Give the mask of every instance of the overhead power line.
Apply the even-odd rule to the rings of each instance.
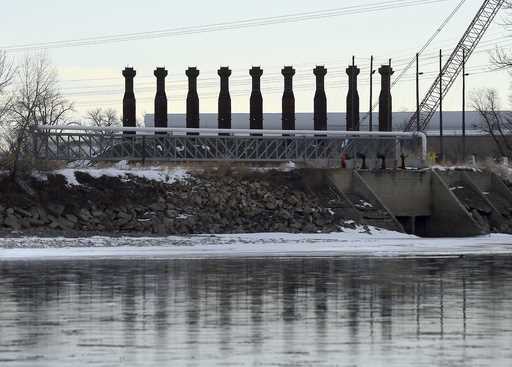
[[[418,55],[422,55],[423,53],[430,45],[434,40],[441,32],[454,16],[459,10],[465,2],[467,0],[461,0],[453,10],[444,20],[441,24],[418,52]],[[408,71],[412,67],[416,60],[416,56],[414,56],[403,70],[396,77],[393,81],[391,87],[393,88]]]
[[[97,96],[97,97],[102,99],[92,100],[86,99],[76,102],[74,106],[82,108],[105,106],[121,106],[121,99],[107,99],[104,97]],[[272,87],[264,89],[264,96],[278,95],[282,94],[282,88],[278,87]],[[493,70],[483,69],[476,69],[470,69],[471,74],[474,78],[481,75],[483,76],[489,73],[493,73]],[[218,97],[218,93],[210,92],[200,94],[201,100],[216,100]],[[172,103],[180,103],[184,104],[186,100],[185,95],[173,96],[168,97],[168,101]],[[243,90],[235,90],[231,92],[231,98],[246,97],[250,92]],[[312,83],[294,86],[294,91],[311,91]],[[138,102],[146,104],[154,101],[154,95],[150,95],[148,96],[144,96],[137,98]],[[415,78],[405,78],[401,81],[404,83],[415,82]],[[334,85],[332,87],[338,87],[342,84]]]
[[[418,52],[420,56],[430,45],[437,37],[447,25],[459,10],[465,2],[465,0],[461,0],[449,15],[445,18],[441,24],[434,32],[431,36],[425,43]],[[391,85],[391,88],[395,87],[399,82],[401,78],[405,75],[416,61],[416,54],[409,62],[404,69],[402,69],[400,73],[396,76]],[[372,110],[376,108],[379,102],[375,102],[372,106]],[[368,113],[363,119],[363,121],[370,117]]]
[[[163,38],[238,29],[250,28],[289,23],[294,23],[356,14],[377,12],[393,9],[411,7],[443,2],[448,0],[396,0],[367,4],[350,6],[324,10],[298,13],[278,16],[256,18],[227,22],[167,29],[152,31],[109,35],[47,42],[12,45],[5,46],[0,48],[6,51],[13,52],[22,52],[34,50],[99,45],[104,44],[141,40]]]
[[[439,47],[445,52],[450,52],[453,48],[454,41],[458,40],[458,37],[451,37],[436,45],[437,48],[423,53],[420,60],[432,60],[432,62],[422,62],[423,66],[432,64],[433,65],[438,65]],[[314,65],[327,65],[329,69],[329,74],[331,74],[331,70],[335,68],[345,69],[346,65],[341,66],[337,65],[340,61],[339,57],[337,59],[321,59],[316,61],[304,62],[297,64],[292,64],[296,69],[301,68],[310,71]],[[501,35],[501,32],[495,32],[492,38],[480,42],[477,53],[493,51],[498,43],[502,41],[511,39],[509,35]],[[416,52],[417,48],[400,49],[400,53],[392,56],[394,71],[401,71],[401,67],[410,63],[411,58],[409,55]],[[76,79],[60,79],[60,83],[88,83],[95,82],[122,81],[119,76],[109,76],[107,77],[87,77]],[[213,70],[201,70],[201,79],[218,80],[217,69]],[[168,80],[172,79],[179,80],[185,80],[184,70],[182,73],[170,72]],[[237,68],[232,69],[233,73],[232,79],[238,77],[236,74],[248,72],[248,68]],[[154,80],[154,75],[150,74],[144,74],[142,75],[137,75],[137,80],[146,79]],[[266,65],[265,70],[279,69],[282,65]],[[358,55],[355,59],[369,62],[370,58]],[[358,65],[362,70],[369,67],[369,65]],[[90,88],[102,87],[104,85],[92,85]],[[499,45],[502,46],[509,46],[510,42]],[[265,72],[264,77],[268,76],[269,72]],[[387,55],[385,60],[389,59],[389,55]],[[482,48],[485,46],[492,46],[487,48]],[[269,74],[281,74],[277,72]],[[249,78],[248,73],[245,78]]]
[[[66,95],[80,99],[75,105],[82,106],[95,106],[99,104],[116,105],[120,103],[119,99],[111,100],[91,101],[88,97],[102,98],[122,94],[122,90],[117,88],[121,85],[117,84],[82,86],[68,87]],[[218,76],[202,78],[200,85],[202,91],[201,95],[203,99],[212,99],[217,98]],[[345,66],[337,65],[332,65],[328,68],[331,79],[326,88],[338,88],[347,86],[347,82],[343,80]],[[277,71],[265,74],[264,89],[267,95],[280,93],[280,87],[275,89],[274,85],[282,83],[281,74]],[[230,85],[236,89],[232,90],[234,96],[247,94],[244,88],[237,92],[236,88],[250,85],[250,78],[246,75],[233,75]],[[297,68],[297,76],[293,79],[297,82],[309,81],[309,88],[296,88],[296,90],[313,90],[313,79],[309,74],[311,68]],[[486,64],[467,67],[472,75],[480,75],[496,71]],[[180,89],[185,94],[187,81],[181,78],[167,80],[170,90]],[[498,37],[480,43],[477,53],[488,52],[495,48],[489,46],[494,42],[506,39],[509,37]],[[148,95],[154,90],[153,83],[137,83],[136,90],[140,96]],[[407,66],[409,58],[403,58],[401,62],[393,62],[394,66]],[[415,81],[415,76],[404,75],[402,82],[406,83]],[[432,61],[423,62],[424,67],[431,65],[437,65],[437,54]],[[119,78],[85,79],[75,81],[119,80]],[[182,101],[183,97],[172,96],[168,101],[175,102]],[[425,76],[437,75],[437,68],[434,72],[425,71]],[[153,97],[142,97],[139,101],[149,101]],[[368,70],[368,65],[361,65],[362,70]],[[362,80],[359,85],[366,86],[367,82]],[[86,91],[96,87],[97,91]],[[145,79],[154,79],[152,75]],[[504,46],[512,43],[506,42]],[[431,57],[423,57],[424,60]],[[400,60],[398,57],[392,60]],[[245,68],[240,70],[246,72]],[[400,71],[400,67],[396,69]]]
[[[120,89],[118,90],[107,90],[99,92],[78,92],[68,93],[67,96],[76,97],[80,97],[85,100],[78,102],[79,105],[92,103],[88,97],[96,97],[96,98],[121,95],[123,91]],[[271,80],[265,84],[262,91],[264,95],[276,93],[282,93],[281,81]],[[294,87],[294,91],[314,91],[314,80],[311,78],[298,80]],[[147,88],[144,87],[135,89],[138,97],[137,101],[152,100],[154,97],[154,88],[150,87]],[[487,64],[470,66],[466,69],[471,75],[484,74],[494,72]],[[234,85],[230,93],[232,97],[239,96],[249,96],[250,90],[246,88],[245,84]],[[218,98],[218,91],[201,86],[200,91],[201,99],[211,99]],[[179,101],[184,102],[186,99],[186,90],[178,90],[174,89],[170,94],[169,101]],[[337,89],[348,86],[348,82],[341,80],[333,80],[327,85],[327,89]],[[415,75],[401,79],[405,83],[415,81]],[[432,76],[437,74],[437,71],[424,72],[426,76]],[[368,81],[362,81],[358,84],[365,86],[369,85]],[[117,104],[121,104],[121,99],[113,99]],[[101,104],[107,100],[99,100],[95,103]]]
[[[418,111],[409,120],[406,129],[408,131],[414,128],[423,130],[427,127],[442,99],[449,91],[460,73],[463,72],[465,65],[478,45],[483,36],[493,21],[498,12],[504,4],[506,0],[484,0],[484,1],[459,42],[442,68],[438,76],[429,89],[418,108]],[[439,86],[442,83],[443,88],[441,92]]]

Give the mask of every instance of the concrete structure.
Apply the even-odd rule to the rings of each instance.
[[[168,102],[165,89],[165,79],[169,73],[163,68],[157,68],[154,72],[154,74],[157,79],[157,90],[154,103],[155,117],[155,127],[162,128],[168,128]]]
[[[218,70],[218,74],[220,77],[220,91],[218,103],[218,129],[231,129],[231,99],[229,89],[229,78],[232,72],[228,67],[222,67]]]
[[[497,176],[488,172],[422,170],[418,171],[402,170],[361,171],[336,170],[326,173],[326,179],[330,180],[335,186],[352,204],[354,209],[360,211],[364,220],[364,207],[376,207],[380,214],[377,221],[373,215],[366,218],[369,224],[379,225],[379,221],[389,227],[394,218],[406,232],[424,236],[471,236],[489,233],[490,230],[510,233],[512,229],[512,219],[509,212],[512,207],[512,192]],[[364,201],[363,205],[358,201],[351,200],[355,191],[359,194],[356,198]],[[388,214],[388,219],[385,218],[384,213]]]
[[[252,78],[252,89],[250,99],[250,114],[249,118],[250,122],[250,129],[260,130],[263,129],[263,99],[261,91],[261,77],[263,74],[263,70],[259,67],[252,67],[249,72]]]
[[[125,79],[125,91],[123,99],[123,127],[136,127],[136,101],[134,91],[134,77],[136,76],[136,72],[133,68],[127,67],[122,73]]]
[[[293,91],[293,77],[295,74],[295,70],[292,66],[287,66],[282,69],[282,74],[284,77],[284,90],[282,100],[282,130],[295,130],[295,99]]]
[[[317,66],[314,70],[314,74],[316,78],[316,89],[314,99],[314,130],[324,131],[327,130],[327,99],[325,91],[325,76],[327,73],[327,69],[322,66]]]
[[[391,83],[391,76],[394,72],[390,65],[383,65],[379,68],[379,72],[381,76],[381,90],[379,100],[379,131],[393,131],[392,108]]]
[[[360,125],[359,96],[357,88],[357,77],[360,73],[360,69],[356,65],[351,65],[345,70],[349,77],[349,88],[347,96],[346,105],[347,114],[346,117],[346,131],[356,131],[360,130]]]
[[[375,152],[380,151],[388,152],[382,159],[396,162],[392,169],[379,169],[377,165],[368,164],[369,169],[361,169],[357,162],[334,169],[315,170],[318,181],[324,185],[332,185],[336,192],[331,200],[334,215],[343,216],[345,211],[356,211],[361,221],[370,225],[427,236],[466,236],[484,234],[491,231],[512,233],[512,194],[507,186],[497,177],[489,173],[470,170],[432,170],[420,165],[415,169],[400,169],[396,158],[404,153],[400,149],[422,137],[422,162],[426,154],[426,141],[423,133],[363,132],[323,132],[320,137],[316,130],[305,131],[297,130],[287,131],[259,130],[262,136],[250,136],[252,130],[244,130],[170,129],[116,128],[47,126],[40,125],[32,132],[32,159],[65,161],[86,160],[92,161],[147,160],[155,161],[218,162],[294,162],[310,167],[326,167],[324,163],[336,162],[338,167],[342,156],[375,158]],[[373,146],[375,150],[359,155],[360,149],[368,149]],[[187,132],[198,132],[198,136],[186,136]],[[123,135],[126,130],[135,134],[129,136]],[[387,141],[389,149],[381,149]],[[166,135],[155,135],[164,131]]]
[[[186,72],[188,79],[188,90],[186,106],[186,128],[200,128],[200,115],[199,100],[197,88],[197,79],[200,73],[198,69],[194,67],[189,67]]]

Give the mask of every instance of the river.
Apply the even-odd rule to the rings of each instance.
[[[224,259],[52,260],[8,261],[0,262],[0,366],[7,366],[294,366],[512,366],[512,258],[508,256],[476,256],[460,257],[374,258],[365,257],[329,258],[236,258]]]

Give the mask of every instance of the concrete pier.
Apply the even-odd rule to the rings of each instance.
[[[125,91],[123,99],[123,127],[136,127],[136,101],[134,91],[134,79],[136,75],[136,71],[132,68],[128,67],[123,70],[122,74],[125,79]]]
[[[314,98],[314,130],[324,131],[327,130],[327,99],[325,91],[325,76],[327,73],[327,69],[323,66],[317,66],[314,70],[314,74],[316,77],[316,90]]]
[[[188,90],[186,106],[186,128],[200,128],[200,115],[199,98],[197,88],[197,79],[200,73],[200,71],[195,67],[189,67],[186,72],[188,79]]]
[[[442,171],[429,169],[419,171],[403,170],[333,170],[325,174],[324,181],[333,183],[340,194],[345,196],[352,209],[358,211],[362,219],[369,224],[385,228],[400,228],[405,232],[427,237],[447,236],[447,237],[483,235],[492,232],[512,233],[512,221],[509,208],[512,208],[512,193],[499,177],[490,172],[462,171],[450,170]]]
[[[232,72],[228,67],[222,67],[218,70],[218,74],[220,77],[220,90],[218,102],[218,129],[231,129],[231,99],[229,89],[229,78]]]
[[[259,130],[263,129],[263,99],[261,91],[261,77],[263,74],[263,70],[259,67],[254,67],[250,69],[249,73],[252,78],[252,89],[250,99],[250,130]]]
[[[157,89],[154,103],[155,117],[154,125],[158,128],[168,128],[168,102],[166,94],[165,85],[165,79],[168,74],[167,70],[164,68],[157,68],[154,72],[154,74],[157,79]]]
[[[357,78],[361,70],[356,65],[351,65],[345,70],[349,78],[349,88],[346,101],[346,107],[347,113],[346,117],[347,123],[346,127],[347,131],[360,131],[360,104],[357,83]]]
[[[282,74],[284,77],[284,90],[282,98],[282,130],[295,130],[295,97],[293,91],[293,77],[295,74],[295,69],[291,66],[287,66],[282,69]]]
[[[383,65],[379,68],[379,72],[381,76],[381,91],[379,99],[379,131],[393,131],[392,116],[392,106],[391,83],[391,77],[394,73],[393,69],[388,65]]]

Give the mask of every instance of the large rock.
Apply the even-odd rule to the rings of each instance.
[[[37,201],[30,205],[20,204],[6,210],[0,209],[0,221],[10,228],[28,227],[49,228],[63,230],[150,232],[157,234],[216,233],[278,231],[282,232],[323,231],[332,231],[345,220],[350,218],[350,214],[343,210],[325,208],[316,191],[312,192],[302,186],[293,173],[246,173],[224,176],[219,173],[199,175],[184,183],[163,184],[136,178],[127,181],[111,178],[80,177],[81,186],[69,187],[57,180],[40,183],[41,187],[36,191],[42,202],[48,203],[46,211]]]
[[[48,205],[48,212],[55,216],[55,217],[59,217],[64,213],[65,207],[64,205],[53,203],[52,203]]]
[[[77,224],[78,223],[78,219],[75,215],[71,214],[66,214],[64,218],[69,222],[73,224],[73,226]]]
[[[8,214],[5,219],[4,222],[4,224],[8,227],[12,229],[17,230],[21,229],[21,225],[20,220],[19,218],[12,214]]]
[[[53,229],[68,230],[72,230],[75,226],[75,224],[66,219],[62,217],[56,217],[50,214],[49,218],[50,222],[49,227]]]
[[[21,208],[17,207],[14,208],[15,213],[19,214],[21,217],[25,217],[27,218],[32,217],[32,214],[29,212]]]
[[[82,208],[77,214],[77,215],[79,219],[85,222],[87,222],[91,221],[92,218],[93,220],[93,216],[89,210],[85,208]]]

